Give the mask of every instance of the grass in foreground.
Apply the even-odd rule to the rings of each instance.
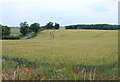
[[[117,42],[117,31],[110,31],[106,30],[102,31],[96,30],[95,31],[89,30],[91,31],[85,30],[58,30],[52,31],[54,30],[50,30],[46,31],[43,31],[36,37],[32,39],[28,40],[11,40],[13,41],[7,40],[3,41],[3,79],[24,79],[33,80],[37,79],[42,80],[48,80],[52,79],[61,80],[99,80],[112,79],[110,80],[118,79],[117,70],[118,70],[117,63],[118,62],[117,47],[118,43]],[[50,32],[53,31],[54,35],[55,35],[54,39],[50,37]],[[28,72],[28,70],[30,70],[33,72]]]

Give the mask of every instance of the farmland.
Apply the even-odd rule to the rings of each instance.
[[[118,74],[117,76],[118,68],[117,70],[118,54],[118,31],[116,30],[47,30],[40,32],[37,36],[31,39],[21,40],[3,40],[2,43],[2,51],[3,63],[2,67],[3,73],[3,79],[18,79],[25,80],[23,79],[32,80],[36,80],[34,79],[41,80],[91,80],[106,80],[110,79],[113,80],[118,79]],[[50,36],[51,31],[54,35],[54,38]],[[29,72],[24,71],[29,69],[33,71],[29,73]]]
[[[20,35],[19,28],[11,28],[11,35],[14,36]]]

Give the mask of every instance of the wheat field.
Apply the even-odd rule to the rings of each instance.
[[[40,32],[37,36],[31,39],[21,40],[3,40],[2,43],[2,55],[3,59],[2,64],[3,75],[2,76],[4,80],[7,79],[34,80],[85,80],[109,80],[109,79],[113,80],[118,79],[118,69],[117,65],[118,59],[118,31],[116,30],[46,30],[41,32]],[[33,72],[25,72],[24,70],[30,70]],[[50,33],[53,33],[54,37],[51,37]],[[25,69],[21,70],[23,68]]]

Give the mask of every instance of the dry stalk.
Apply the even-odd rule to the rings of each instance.
[[[2,74],[5,80],[9,80],[8,79],[5,75],[6,74]]]
[[[114,73],[113,74],[113,79],[111,80],[115,80]]]
[[[90,70],[89,79],[92,80],[91,76],[91,72]]]
[[[84,81],[86,77],[86,73],[84,73]]]
[[[93,80],[95,80],[95,72],[96,68],[95,68],[93,76]]]
[[[16,78],[16,71],[14,71],[13,76],[13,78],[11,79],[15,80]]]

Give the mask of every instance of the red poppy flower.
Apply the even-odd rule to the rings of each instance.
[[[53,66],[54,66],[58,65],[56,64],[53,62],[52,61]]]
[[[32,67],[29,68],[32,69]]]
[[[75,75],[78,73],[74,72],[74,76]]]
[[[55,66],[56,66],[56,64],[52,64]]]
[[[56,66],[58,64],[53,63],[53,66]]]
[[[100,72],[96,70],[95,72]]]
[[[28,72],[32,72],[32,70],[28,70]]]
[[[75,70],[77,72],[80,70]]]
[[[28,71],[24,70],[22,71],[26,72]]]
[[[67,64],[66,66],[68,66]]]
[[[41,72],[46,72],[44,70]]]
[[[20,69],[19,67],[18,69]]]
[[[85,73],[88,74],[88,72]]]
[[[21,69],[24,70],[24,68]]]

